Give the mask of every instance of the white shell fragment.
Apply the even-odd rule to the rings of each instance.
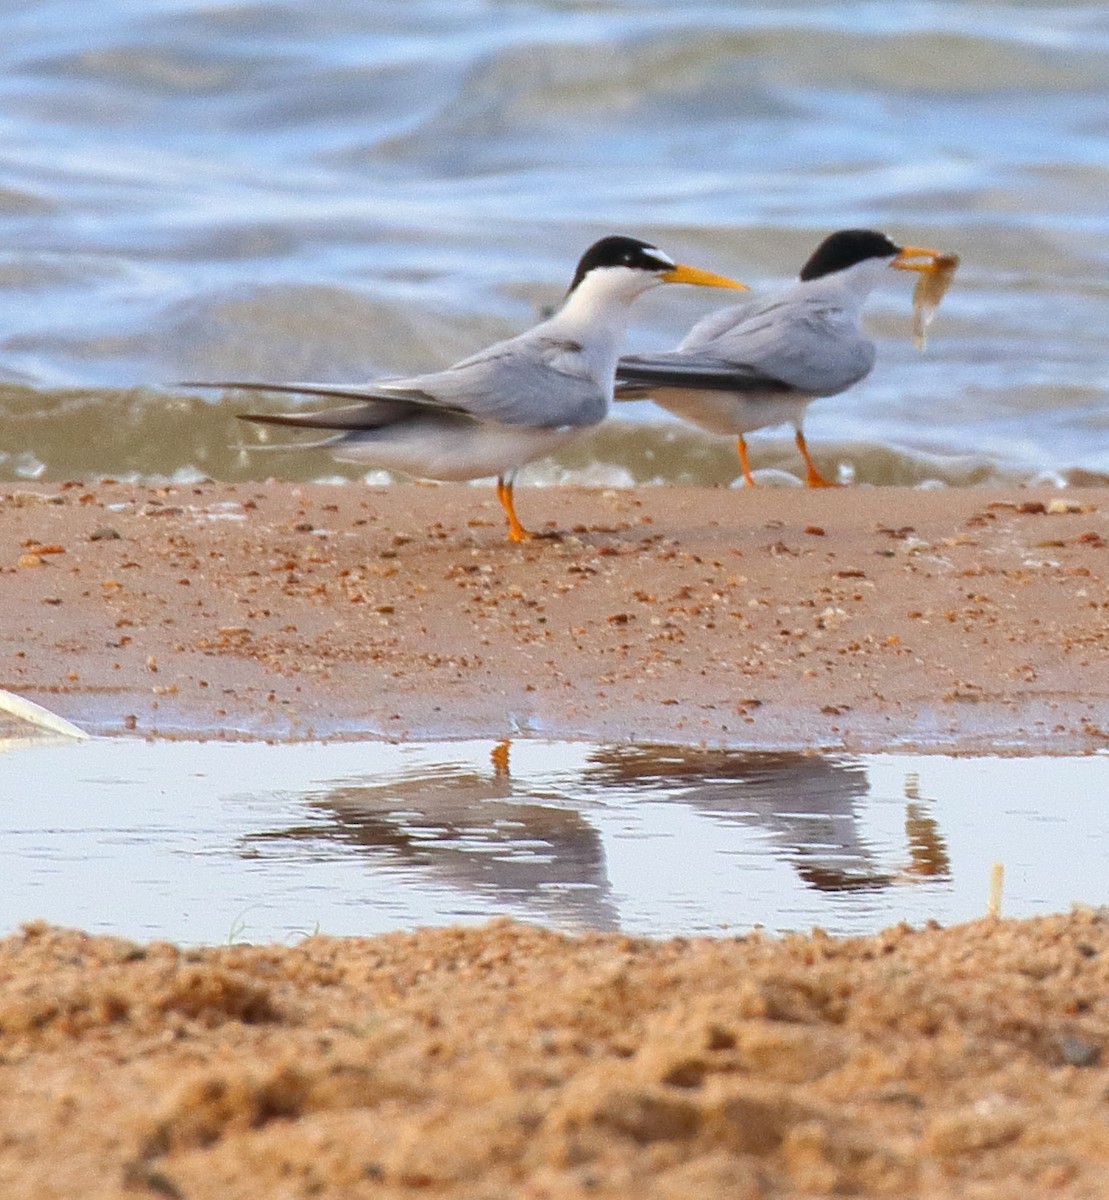
[[[85,739],[90,735],[64,718],[40,705],[0,688],[0,710],[40,728],[78,739]]]

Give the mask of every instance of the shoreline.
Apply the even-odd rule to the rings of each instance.
[[[448,740],[515,737],[701,745],[735,749],[1085,754],[1109,746],[1108,519],[1103,490],[706,489],[661,487],[630,490],[519,489],[521,517],[545,535],[518,547],[504,541],[500,509],[490,491],[465,486],[190,485],[147,487],[103,482],[0,490],[0,577],[9,613],[0,634],[0,686],[40,703],[93,733],[189,738]]]

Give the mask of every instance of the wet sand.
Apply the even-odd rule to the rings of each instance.
[[[180,950],[35,927],[0,942],[0,1193],[16,1200],[144,1195],[205,1200],[265,1197],[702,1198],[1104,1196],[1108,1171],[1109,928],[1102,914],[1082,913],[840,940],[823,936],[649,941],[610,935],[570,937],[511,924],[274,946]],[[7,489],[0,499],[0,569],[6,612],[0,635],[0,684],[96,732],[158,736],[551,736],[799,748],[1100,751],[1109,739],[1105,494],[1093,491],[519,491],[521,516],[564,534],[507,546],[496,501],[481,489],[200,485],[162,488],[77,484]]]
[[[1105,492],[1089,490],[713,489],[648,488],[629,491],[518,488],[520,517],[546,536],[518,546],[505,543],[500,509],[488,488],[247,485],[148,487],[73,484],[0,491],[0,574],[7,614],[0,633],[0,685],[45,705],[93,732],[165,736],[368,737],[403,738],[550,736],[773,748],[915,749],[1074,752],[1103,749],[1109,741],[1109,648]]]

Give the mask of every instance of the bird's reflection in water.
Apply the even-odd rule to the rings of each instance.
[[[910,864],[902,870],[896,863],[882,866],[860,831],[860,802],[870,791],[865,764],[851,758],[782,752],[740,752],[679,747],[620,746],[600,748],[592,756],[588,777],[608,787],[618,786],[653,792],[715,818],[760,829],[810,886],[826,892],[879,890],[909,875],[947,875],[948,865],[942,839],[926,810],[919,804],[908,830]]]
[[[907,774],[904,793],[906,801],[905,830],[910,859],[905,871],[911,875],[924,878],[949,879],[951,875],[951,864],[945,841],[927,804],[920,795],[919,776],[914,772]]]
[[[392,865],[413,869],[467,893],[489,897],[524,910],[531,916],[569,928],[618,929],[620,919],[612,899],[601,835],[575,807],[536,794],[536,789],[522,786],[516,799],[509,768],[509,743],[501,742],[491,750],[489,773],[476,772],[468,765],[447,762],[435,768],[422,767],[410,776],[397,773],[381,784],[355,784],[336,788],[308,801],[315,814],[327,814],[327,821],[252,836],[251,844],[275,839],[338,842],[358,848]]]
[[[619,929],[620,915],[610,884],[602,835],[587,816],[594,804],[678,803],[712,819],[757,830],[768,842],[773,856],[791,864],[805,885],[825,893],[872,893],[898,882],[949,877],[950,867],[943,839],[911,776],[906,783],[906,860],[877,851],[862,834],[862,803],[871,790],[865,763],[851,758],[793,753],[756,753],[638,745],[594,748],[583,767],[513,780],[507,741],[492,748],[488,769],[450,761],[390,774],[383,781],[339,785],[308,799],[315,822],[250,837],[251,848],[277,840],[358,848],[376,861],[565,928]]]

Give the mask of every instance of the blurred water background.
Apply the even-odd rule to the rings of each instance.
[[[356,379],[435,368],[528,325],[561,295],[581,249],[608,231],[649,237],[682,259],[737,276],[762,293],[790,278],[825,232],[866,225],[962,255],[963,265],[921,355],[910,345],[910,277],[894,273],[867,308],[880,359],[870,378],[847,394],[814,403],[805,427],[818,461],[867,483],[1109,482],[1106,331],[1109,301],[1109,7],[1090,3],[998,3],[981,0],[761,3],[606,0],[213,0],[29,0],[0,7],[0,479],[336,477],[340,470],[322,453],[246,453],[253,436],[232,419],[242,396],[199,396],[166,383],[194,377]],[[540,481],[728,483],[737,475],[733,450],[643,404],[621,407],[619,421],[531,475]],[[628,348],[669,347],[720,295],[675,287],[640,301]],[[755,466],[798,468],[787,433],[752,438]]]

